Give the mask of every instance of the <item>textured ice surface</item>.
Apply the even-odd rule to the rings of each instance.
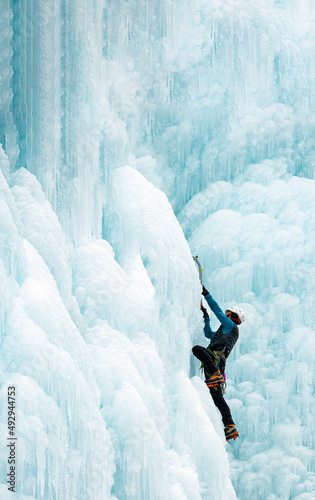
[[[0,23],[0,291],[1,497],[6,498],[7,432],[6,385],[17,384],[18,482],[19,499],[226,499],[308,500],[314,497],[314,252],[315,245],[314,126],[314,1],[189,0],[40,2],[2,0]],[[220,418],[200,378],[197,364],[189,358],[193,342],[204,343],[199,306],[199,282],[190,251],[198,254],[204,268],[205,283],[223,307],[239,303],[248,317],[228,364],[228,400],[241,436],[229,449],[230,473]]]
[[[314,319],[313,302],[314,274],[313,265],[315,244],[313,223],[315,200],[315,180],[292,177],[287,181],[272,181],[268,184],[248,183],[239,186],[223,185],[222,194],[218,196],[219,187],[215,185],[191,200],[184,209],[183,216],[198,220],[203,211],[203,221],[195,226],[190,239],[191,247],[198,250],[200,258],[209,272],[206,279],[226,307],[235,300],[246,310],[247,320],[241,331],[240,339],[232,355],[233,362],[228,370],[229,403],[242,436],[239,445],[234,447],[233,458],[237,460],[232,476],[239,498],[257,497],[258,493],[267,498],[270,491],[278,498],[299,498],[299,492],[309,493],[311,499],[314,491],[314,444],[313,423],[314,401]],[[285,477],[281,483],[278,477]]]
[[[77,248],[68,248],[58,220],[35,177],[22,168],[11,176],[11,190],[3,176],[1,187],[2,234],[1,269],[2,278],[1,397],[6,402],[7,385],[17,385],[17,425],[18,447],[17,492],[35,499],[174,498],[200,499],[209,496],[212,482],[216,480],[221,486],[213,498],[236,498],[229,477],[229,467],[220,425],[216,425],[220,438],[210,420],[218,418],[201,380],[189,381],[190,349],[197,324],[201,328],[198,308],[200,287],[197,272],[181,228],[165,195],[129,166],[116,171],[113,180],[109,238],[118,256],[108,241],[97,239]],[[5,488],[7,448],[1,441],[2,484]],[[1,408],[1,433],[6,436],[6,404]]]

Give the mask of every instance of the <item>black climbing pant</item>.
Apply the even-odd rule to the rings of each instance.
[[[234,421],[233,421],[229,407],[226,402],[223,395],[222,387],[219,386],[209,388],[211,395],[215,405],[221,413],[223,425],[225,426],[230,425],[234,425]],[[213,374],[218,370],[213,361],[211,354],[208,349],[198,345],[195,345],[192,350],[193,353],[204,365],[205,372],[211,376]]]
[[[230,425],[234,425],[234,421],[233,421],[229,407],[226,402],[223,395],[221,386],[216,386],[218,387],[213,387],[209,388],[212,397],[215,405],[221,413],[223,425],[225,426]]]
[[[205,368],[205,372],[209,373],[209,375],[213,375],[214,373],[218,371],[218,370],[214,363],[213,364],[213,359],[208,349],[198,345],[197,345],[193,347],[192,351],[194,355],[198,359],[203,363]]]

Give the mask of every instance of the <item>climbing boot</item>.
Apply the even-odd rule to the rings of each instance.
[[[229,439],[234,439],[234,440],[238,437],[239,437],[238,431],[235,425],[233,424],[229,425],[227,425],[224,429],[226,440],[227,441],[231,440]]]
[[[206,379],[206,381],[205,381],[208,388],[217,386],[225,383],[225,381],[224,377],[219,370],[218,371],[213,374],[213,375]]]

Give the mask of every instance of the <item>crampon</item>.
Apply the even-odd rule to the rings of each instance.
[[[226,440],[226,441],[230,441],[232,439],[236,440],[235,439],[240,436],[239,435],[238,431],[235,425],[227,425],[224,429]]]

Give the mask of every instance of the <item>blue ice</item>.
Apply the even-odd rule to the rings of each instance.
[[[169,500],[231,499],[304,500],[314,498],[315,485],[314,418],[314,256],[315,250],[314,33],[315,6],[313,1],[239,0],[91,1],[55,2],[1,2],[0,118],[0,431],[0,498],[13,498],[7,484],[8,460],[8,386],[16,386],[16,433],[17,439],[16,498],[39,500]],[[231,445],[226,444],[221,421],[190,350],[195,343],[207,345],[203,333],[198,273],[191,256],[197,254],[204,268],[204,282],[223,309],[233,302],[244,308],[247,318],[227,366],[227,399],[241,436]]]

